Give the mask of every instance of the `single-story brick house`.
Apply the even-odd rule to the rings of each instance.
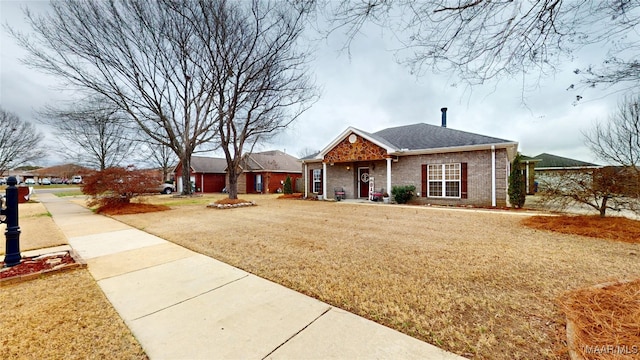
[[[190,181],[194,184],[196,192],[202,192],[209,193],[222,192],[225,187],[226,182],[226,168],[227,164],[225,159],[221,158],[217,158],[196,156],[192,156],[191,161]],[[175,168],[176,190],[181,193],[184,188],[182,182],[182,164],[180,161]]]
[[[423,203],[444,205],[507,206],[508,198],[507,190],[510,165],[517,152],[517,142],[446,128],[446,108],[442,108],[442,126],[421,123],[390,128],[373,133],[350,127],[346,129],[317,154],[302,159],[302,168],[305,179],[305,196],[316,194],[325,198],[334,198],[334,188],[343,188],[347,199],[369,198],[370,189],[391,193],[390,189],[396,185],[414,185],[416,189],[416,199]]]
[[[302,175],[300,169],[300,163],[298,159],[281,151],[275,150],[244,155],[240,165],[243,171],[238,180],[238,193],[274,193],[281,189],[283,183],[287,176],[291,177],[293,185]],[[191,171],[190,178],[195,187],[196,192],[212,193],[217,192],[223,192],[228,183],[227,174],[227,163],[225,158],[191,156]],[[175,167],[176,189],[179,193],[183,190],[182,179],[182,166],[181,162]]]
[[[294,187],[296,180],[302,177],[299,159],[284,152],[277,150],[247,154],[242,158],[241,167],[243,172],[238,179],[238,193],[275,193],[283,190],[283,184],[288,175],[291,179]]]

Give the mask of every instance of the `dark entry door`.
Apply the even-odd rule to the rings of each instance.
[[[359,196],[362,197],[368,197],[369,195],[369,169],[367,168],[359,168],[358,170],[359,182]]]

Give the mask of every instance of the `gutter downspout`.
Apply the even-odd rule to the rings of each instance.
[[[525,174],[526,172],[526,194],[529,194],[530,192],[529,172],[529,161],[526,161],[526,169]]]
[[[389,194],[391,194],[391,172],[392,162],[392,158],[388,157],[387,158],[386,160],[387,164],[387,185],[386,192]]]
[[[323,192],[323,199],[327,199],[327,165],[324,161],[323,163],[323,176],[322,180]]]
[[[308,187],[309,183],[308,178],[308,164],[306,163],[304,163],[304,197],[307,198],[308,196]]]
[[[491,168],[492,174],[491,185],[492,207],[496,207],[496,156],[495,145],[491,145]]]

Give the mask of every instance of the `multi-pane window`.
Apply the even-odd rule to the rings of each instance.
[[[322,169],[314,169],[313,172],[313,193],[322,193]]]
[[[459,198],[461,195],[461,163],[454,163],[452,164],[438,164],[428,165],[428,197],[452,197]]]

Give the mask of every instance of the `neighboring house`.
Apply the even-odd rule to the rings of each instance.
[[[70,163],[43,168],[31,171],[25,178],[33,178],[39,183],[41,179],[48,178],[54,183],[63,182],[70,182],[74,176],[85,176],[95,171],[92,169],[75,164]]]
[[[559,156],[546,153],[542,153],[534,157],[534,159],[538,160],[534,168],[535,174],[535,181],[543,185],[545,182],[552,181],[553,177],[560,176],[567,173],[588,172],[589,170],[602,167],[602,166],[587,162],[582,161]]]
[[[240,165],[243,171],[238,180],[238,193],[261,193],[265,194],[279,192],[283,190],[283,184],[288,175],[291,178],[292,186],[295,186],[296,180],[301,178],[302,174],[300,168],[300,160],[279,150],[261,152],[248,154],[244,155]]]
[[[526,194],[531,195],[535,194],[537,191],[537,183],[535,177],[535,168],[538,163],[543,160],[536,158],[532,158],[521,154],[521,161],[520,161],[526,190]]]
[[[333,199],[335,188],[342,188],[347,199],[369,198],[370,189],[391,193],[393,185],[415,185],[417,200],[423,203],[445,205],[507,206],[507,190],[510,165],[517,152],[517,142],[446,128],[446,108],[442,108],[442,127],[422,123],[391,128],[372,133],[349,127],[317,154],[302,160],[305,185],[305,196],[317,195]]]
[[[222,192],[225,187],[226,173],[226,168],[227,164],[225,158],[219,158],[192,156],[191,161],[191,165],[190,180],[195,187],[195,191],[209,193],[218,192]],[[182,177],[182,164],[180,161],[175,168],[176,190],[181,193],[184,188]]]

